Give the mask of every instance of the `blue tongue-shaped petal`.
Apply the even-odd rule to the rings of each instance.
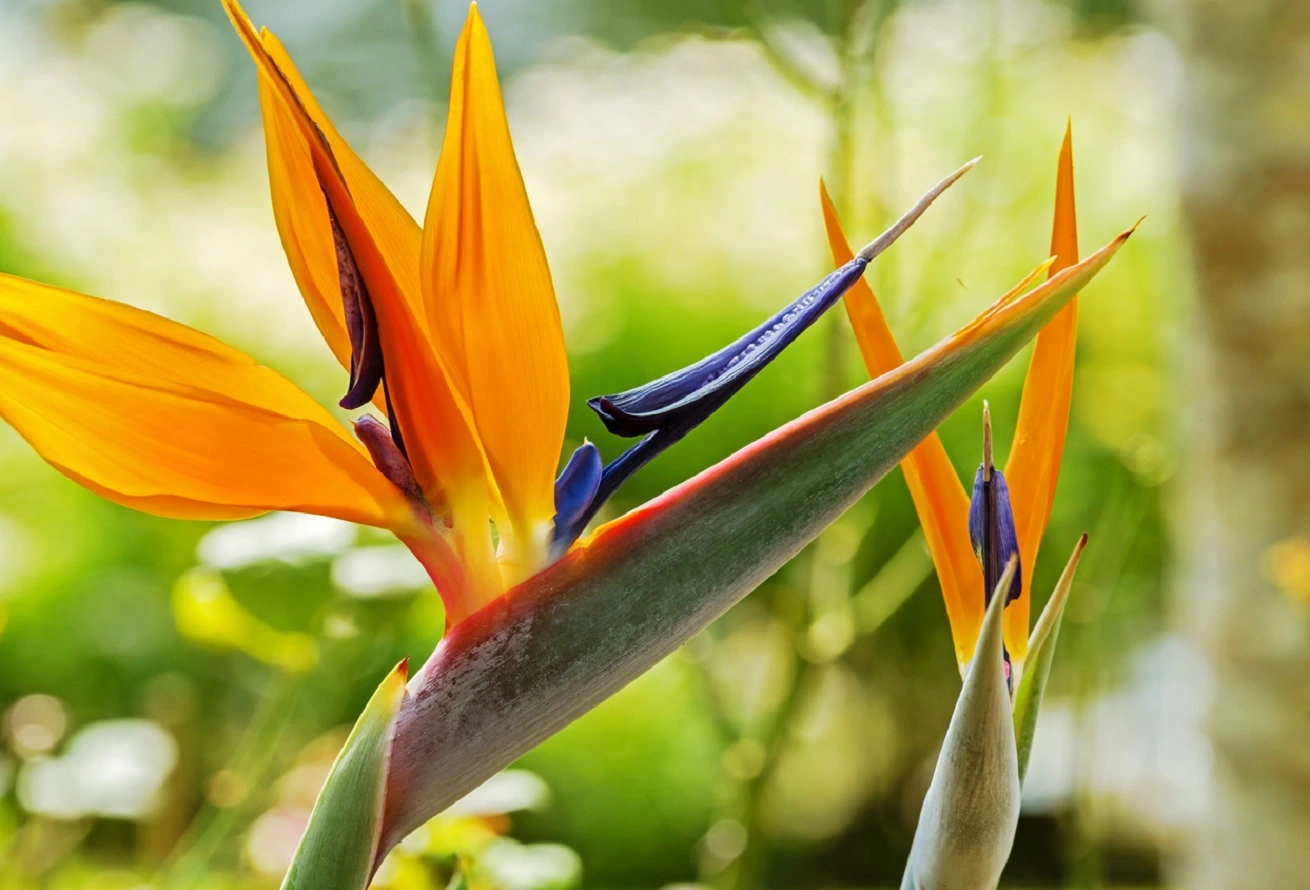
[[[592,499],[580,510],[561,510],[559,492],[570,468],[557,484],[557,515],[552,553],[559,557],[580,534],[597,511],[627,478],[710,416],[808,328],[858,280],[872,260],[893,243],[922,215],[935,199],[977,163],[975,158],[932,188],[899,220],[845,264],[762,324],[710,356],[641,387],[613,395],[591,398],[588,403],[612,434],[627,437],[646,436],[603,469]]]
[[[556,512],[553,522],[556,528],[573,527],[583,516],[594,499],[601,482],[603,470],[603,461],[598,449],[590,441],[585,441],[574,452],[555,484],[554,497]]]
[[[886,249],[917,220],[933,201],[977,162],[976,158],[941,182],[921,198],[913,208],[848,262],[773,316],[726,347],[697,362],[637,388],[616,394],[591,398],[588,403],[612,434],[627,437],[642,435],[683,422],[688,416],[709,416],[704,407],[707,402],[716,408],[738,391],[820,317],[862,275],[869,262]]]
[[[588,404],[599,416],[610,433],[625,437],[644,435],[677,423],[694,414],[708,414],[703,410],[708,401],[716,407],[739,390],[793,342],[841,297],[863,273],[868,264],[868,259],[858,257],[833,272],[778,313],[728,346],[693,364],[642,386],[622,393],[589,399]]]
[[[984,467],[980,465],[976,473],[970,508],[969,523],[971,541],[984,569],[984,596],[988,602],[1011,554],[1018,558],[1018,543],[1007,483],[1001,471],[993,467],[990,480],[985,478]],[[1019,598],[1022,588],[1022,576],[1016,572],[1007,593],[1007,603]]]
[[[984,461],[976,471],[969,513],[969,529],[972,546],[981,563],[984,574],[984,600],[988,603],[1010,557],[1015,557],[1017,568],[1006,595],[1006,604],[1020,597],[1022,589],[1022,572],[1019,563],[1019,549],[1008,486],[1003,473],[992,464],[990,419],[988,410],[984,402]]]

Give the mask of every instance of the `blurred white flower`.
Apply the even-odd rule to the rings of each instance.
[[[135,820],[147,817],[155,810],[161,791],[176,762],[177,750],[173,737],[157,723],[147,720],[125,719],[95,723],[76,733],[60,756],[32,760],[23,766],[18,775],[18,795],[20,803],[26,811],[58,819],[77,819],[91,816]]]
[[[205,535],[197,545],[197,555],[204,564],[218,569],[237,569],[264,562],[274,561],[295,564],[332,557],[351,545],[355,541],[356,529],[352,524],[332,518],[303,514],[278,512],[254,519],[220,525]]]

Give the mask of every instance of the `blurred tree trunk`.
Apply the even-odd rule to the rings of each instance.
[[[1207,657],[1214,671],[1215,693],[1208,726],[1215,759],[1211,801],[1175,872],[1178,885],[1199,890],[1310,888],[1310,541],[1310,0],[1161,0],[1188,63],[1183,129],[1184,195],[1199,290],[1199,349],[1189,337],[1188,371],[1180,388],[1189,424],[1184,441],[1191,449],[1179,526],[1184,571],[1173,606],[1181,628]]]

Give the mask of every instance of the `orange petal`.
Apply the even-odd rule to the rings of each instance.
[[[545,253],[514,152],[488,34],[474,5],[456,47],[445,139],[425,219],[422,261],[423,284],[432,337],[471,413],[524,555],[544,554],[554,506],[553,486],[567,419],[569,379],[562,327]]]
[[[335,247],[325,197],[316,177],[310,152],[268,76],[261,73],[258,78],[267,154],[270,188],[276,224],[290,268],[316,325],[338,361],[349,371],[351,363],[351,347],[345,323]]]
[[[1006,611],[1005,642],[1016,662],[1022,662],[1027,650],[1032,573],[1055,495],[1070,409],[1077,335],[1077,302],[1076,297],[1038,334],[1024,385],[1015,437],[1005,469],[1010,488],[1023,570],[1023,593]],[[1058,161],[1054,217],[1050,250],[1055,259],[1050,272],[1051,276],[1078,262],[1078,253],[1071,134],[1071,125],[1066,130]]]
[[[972,655],[984,613],[983,576],[968,535],[969,498],[937,434],[933,432],[900,463],[939,577],[958,662],[962,669]],[[843,298],[868,372],[873,379],[903,364],[903,358],[867,279],[859,279]],[[826,231],[834,263],[840,266],[854,257],[834,207],[821,180],[820,195]]]
[[[267,55],[305,113],[325,139],[342,178],[347,186],[356,209],[421,327],[426,329],[419,275],[421,229],[391,192],[338,133],[315,98],[277,37],[265,29],[259,36]],[[234,0],[228,0],[236,13],[240,11]],[[329,230],[326,245],[331,245]],[[323,216],[322,225],[328,225]]]
[[[315,513],[402,531],[410,529],[413,516],[402,494],[375,469],[364,451],[324,409],[282,376],[199,332],[135,308],[7,276],[0,276],[0,414],[47,460],[67,476],[114,501],[160,515],[201,519],[230,519],[276,509]]]
[[[421,236],[415,225],[376,178],[334,133],[302,81],[290,66],[284,51],[270,33],[261,38],[235,0],[223,0],[225,9],[259,69],[275,89],[312,158],[315,174],[339,223],[373,302],[386,366],[387,387],[416,478],[432,504],[450,520],[458,549],[480,598],[497,595],[504,589],[494,562],[487,519],[496,493],[467,407],[450,384],[450,376],[439,355],[432,350],[421,311],[421,293],[417,273]]]

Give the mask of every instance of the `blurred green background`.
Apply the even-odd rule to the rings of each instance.
[[[1068,116],[1073,119],[1081,244],[1087,253],[1145,213],[1148,224],[1083,298],[1073,410],[1062,478],[1035,581],[1035,604],[1044,602],[1079,532],[1090,532],[1045,710],[1006,886],[1156,886],[1167,854],[1206,805],[1194,791],[1210,752],[1200,726],[1205,673],[1162,618],[1171,556],[1165,511],[1178,464],[1176,355],[1189,325],[1190,282],[1178,197],[1180,49],[1122,0],[885,2],[484,0],[521,165],[553,269],[572,360],[571,445],[587,435],[611,458],[623,448],[584,407],[584,397],[632,386],[699,357],[752,325],[830,269],[816,194],[821,174],[835,191],[852,241],[868,239],[941,175],[978,153],[985,160],[869,273],[905,352],[919,351],[962,324],[1047,256],[1057,148]],[[282,514],[220,527],[152,518],[103,502],[50,470],[7,426],[0,432],[0,887],[276,887],[327,763],[379,678],[403,655],[424,660],[439,634],[440,604],[408,553],[380,534],[327,520]],[[870,887],[896,885],[959,682],[940,596],[906,489],[896,471],[787,568],[679,653],[524,759],[506,794],[447,831],[511,833],[487,879],[500,887]],[[344,383],[296,294],[270,214],[253,70],[215,0],[116,3],[105,0],[0,0],[0,268],[160,311],[244,349],[333,405]],[[442,131],[451,47],[467,7],[447,0],[249,0],[247,12],[281,36],[339,127],[413,212],[422,215]],[[851,334],[838,309],[702,428],[643,471],[613,501],[608,516],[634,506],[865,378]],[[1006,454],[1028,353],[983,388]],[[980,402],[976,398],[941,429],[962,476],[978,462]],[[433,878],[411,858],[382,873],[386,886],[421,887]]]

